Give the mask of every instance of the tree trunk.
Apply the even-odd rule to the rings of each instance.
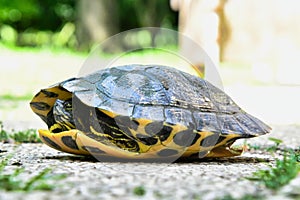
[[[101,42],[110,36],[118,33],[118,27],[119,22],[118,18],[117,5],[116,7],[117,1],[115,0],[79,0],[77,6],[78,15],[77,24],[76,34],[79,46],[79,49],[89,49],[93,44]]]

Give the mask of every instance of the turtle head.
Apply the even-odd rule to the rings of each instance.
[[[72,103],[72,99],[64,100],[57,99],[53,106],[53,115],[55,123],[50,127],[50,131],[53,132],[59,132],[68,130],[73,129],[75,128],[73,116]]]

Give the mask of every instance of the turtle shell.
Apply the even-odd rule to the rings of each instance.
[[[31,109],[47,123],[49,130],[40,130],[40,137],[45,143],[54,148],[63,151],[76,154],[88,154],[105,155],[129,158],[152,158],[177,156],[178,157],[192,157],[196,155],[203,157],[219,157],[240,155],[242,151],[229,148],[235,140],[241,138],[248,138],[265,134],[270,131],[270,127],[244,111],[225,93],[207,81],[200,78],[170,67],[154,65],[127,65],[104,69],[83,77],[69,79],[46,89],[41,90],[33,99],[31,103]]]

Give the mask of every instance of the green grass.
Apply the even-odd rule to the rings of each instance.
[[[14,131],[10,133],[3,129],[3,124],[0,120],[0,142],[9,142],[10,139],[17,143],[40,143],[41,141],[37,134],[35,129],[29,129],[21,131]]]
[[[1,94],[0,97],[0,101],[24,101],[31,100],[33,96],[32,94],[27,94],[19,96],[10,94]]]
[[[6,110],[12,112],[12,110],[18,108],[19,105],[20,107],[20,103],[26,101],[30,101],[32,99],[33,95],[34,94],[31,94],[17,95],[5,93],[4,94],[0,94],[0,109],[2,110]]]
[[[38,136],[35,129],[27,129],[27,130],[15,132],[13,133],[8,136],[16,142],[21,143],[40,143],[42,142]]]
[[[24,168],[18,168],[14,170],[11,174],[7,174],[4,172],[5,168],[8,164],[9,159],[11,159],[12,155],[11,153],[11,155],[1,161],[0,166],[0,190],[11,191],[23,191],[28,192],[34,190],[53,190],[57,185],[56,181],[66,178],[66,174],[51,174],[51,170],[50,168],[46,168],[38,173],[38,174],[32,177],[28,177],[27,182],[19,177],[24,173]]]
[[[259,170],[255,172],[254,172],[252,177],[247,177],[248,180],[261,182],[262,183],[268,188],[273,189],[271,190],[276,190],[287,184],[293,179],[297,176],[300,171],[300,167],[299,160],[300,156],[299,152],[295,151],[288,151],[290,152],[285,152],[283,159],[276,159],[276,161],[275,166],[268,166],[271,168],[264,170]]]
[[[231,196],[232,195],[227,195],[219,199],[220,200],[261,200],[265,199],[265,197],[261,195],[257,194],[246,194],[240,198],[238,198],[238,199]]]
[[[8,142],[9,138],[9,134],[3,129],[3,124],[0,120],[0,143],[1,141],[4,142]]]
[[[251,145],[253,144],[248,144],[246,145],[250,148],[248,149],[259,150],[264,150],[268,152],[273,153],[280,148],[279,147],[279,146],[282,142],[283,144],[283,141],[279,139],[271,137],[267,138],[274,143],[273,144],[267,147],[263,147],[259,145],[255,144]]]
[[[293,179],[297,176],[300,171],[300,147],[297,149],[292,149],[288,148],[280,149],[279,145],[283,143],[283,141],[279,139],[270,137],[269,140],[273,142],[272,146],[263,147],[256,145],[249,145],[249,149],[259,150],[271,153],[273,156],[276,151],[276,154],[283,155],[282,159],[275,158],[275,166],[269,165],[269,169],[263,170],[259,170],[253,173],[252,177],[246,177],[248,180],[260,182],[268,188],[274,190],[276,190],[286,185]]]
[[[77,51],[70,48],[64,47],[48,47],[50,46],[45,47],[41,47],[35,46],[36,47],[25,46],[7,45],[0,41],[0,50],[9,50],[15,52],[28,52],[33,53],[46,52],[50,52],[54,54],[65,54],[77,56],[87,56],[89,52],[85,51]]]
[[[272,145],[265,150],[272,153],[274,153],[277,149],[278,151],[279,146],[283,141],[279,139],[270,137],[268,139],[273,142],[274,142],[274,145]]]
[[[144,196],[146,193],[146,191],[144,187],[142,186],[138,186],[133,189],[133,193],[138,196]]]

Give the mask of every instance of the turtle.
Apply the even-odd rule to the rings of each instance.
[[[47,124],[48,128],[38,130],[41,140],[49,146],[57,150],[78,155],[109,156],[114,158],[135,159],[193,158],[216,157],[229,157],[241,155],[244,148],[232,148],[232,144],[238,139],[255,137],[269,133],[271,128],[260,120],[247,113],[242,109],[224,92],[206,80],[169,66],[153,65],[131,64],[102,69],[87,75],[66,80],[41,90],[35,95],[30,103],[31,109]]]

